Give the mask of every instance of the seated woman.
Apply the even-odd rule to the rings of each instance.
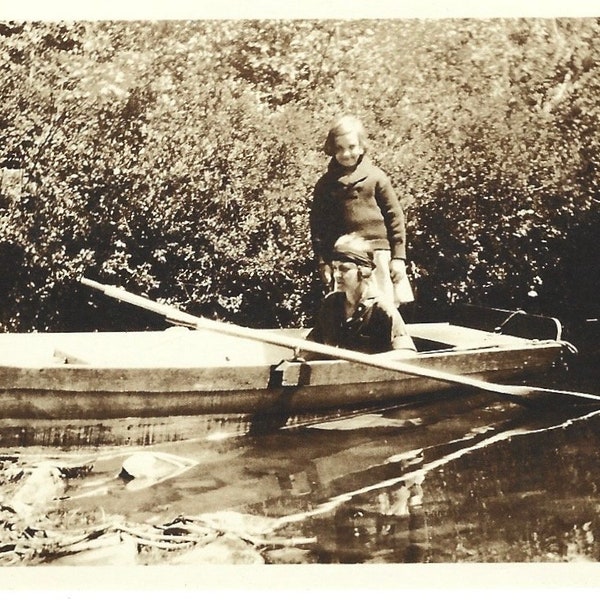
[[[331,263],[335,286],[334,290],[324,298],[316,319],[315,325],[306,338],[321,343],[370,354],[386,353],[386,358],[404,358],[415,355],[416,347],[397,308],[383,299],[373,296],[370,292],[369,279],[374,268],[373,253],[368,242],[357,234],[346,234],[339,238],[334,246]],[[299,358],[314,359],[319,357],[308,353],[301,353]]]

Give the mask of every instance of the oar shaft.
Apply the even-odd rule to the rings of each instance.
[[[377,368],[469,387],[512,397],[515,402],[529,406],[551,405],[556,406],[559,398],[570,397],[572,404],[589,406],[600,404],[600,396],[581,392],[549,389],[520,385],[499,384],[445,371],[423,367],[409,362],[393,360],[377,355],[370,355],[343,348],[335,347],[296,337],[216,321],[201,317],[196,317],[182,311],[131,293],[115,286],[101,284],[86,278],[81,278],[79,282],[102,292],[106,295],[161,315],[169,321],[195,328],[208,330],[227,335],[266,343],[299,351],[304,351]]]
[[[83,277],[79,279],[82,284],[100,291],[106,295],[113,298],[158,314],[168,319],[176,320],[187,325],[196,326],[196,322],[198,318],[170,306],[156,302],[144,297],[134,294],[116,286],[102,284],[87,278]]]
[[[470,386],[476,388],[499,393],[506,393],[504,386],[467,377],[457,374],[437,371],[411,364],[403,361],[393,360],[375,355],[370,355],[343,348],[335,347],[300,338],[295,338],[267,331],[256,330],[226,323],[219,322],[197,317],[198,327],[227,335],[254,340],[288,348],[318,354],[367,366],[423,377],[435,379],[449,383]]]
[[[188,326],[211,331],[235,337],[253,340],[291,349],[313,353],[377,368],[434,379],[448,383],[462,385],[497,393],[515,395],[520,395],[520,389],[516,386],[506,386],[476,379],[458,374],[427,368],[374,355],[370,355],[343,348],[335,347],[304,339],[212,320],[194,316],[179,310],[126,291],[116,286],[104,285],[86,278],[81,278],[81,283],[98,290],[111,297],[159,314],[166,318]]]

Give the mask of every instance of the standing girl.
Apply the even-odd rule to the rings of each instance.
[[[311,240],[322,279],[328,286],[333,284],[331,273],[331,256],[334,243],[342,234],[357,233],[369,242],[374,254],[375,268],[372,279],[373,291],[396,305],[413,300],[406,274],[405,218],[402,208],[387,176],[381,169],[374,165],[366,154],[368,147],[366,132],[360,120],[353,116],[342,116],[331,125],[323,150],[331,159],[326,172],[318,181],[314,189],[310,217]],[[408,289],[409,295],[401,292]]]

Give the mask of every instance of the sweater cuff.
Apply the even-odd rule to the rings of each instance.
[[[391,258],[394,259],[396,258],[406,260],[406,253],[405,248],[403,244],[396,244],[398,245],[393,245],[391,248]]]

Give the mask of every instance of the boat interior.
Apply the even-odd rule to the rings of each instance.
[[[203,330],[191,330],[178,325],[161,331],[0,334],[0,363],[6,365],[31,366],[37,367],[67,365],[126,367],[164,366],[183,367],[198,367],[275,364],[294,356],[291,349]],[[497,347],[501,348],[522,347],[541,340],[560,340],[561,326],[557,319],[501,310],[464,306],[447,322],[411,323],[407,325],[419,351],[426,353],[446,352],[456,350],[474,350]],[[304,337],[308,329],[275,330],[287,336]]]

